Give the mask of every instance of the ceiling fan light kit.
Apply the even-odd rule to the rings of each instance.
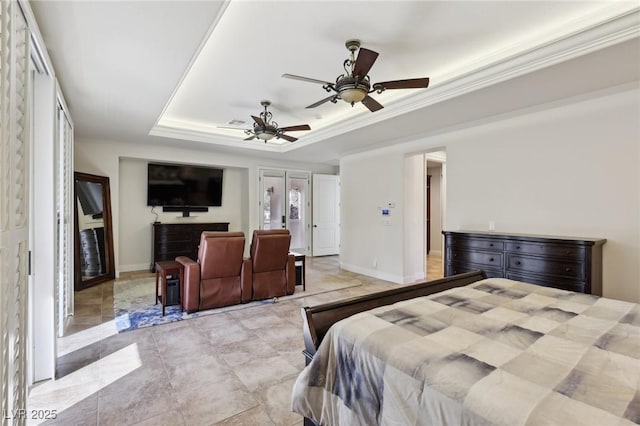
[[[264,141],[268,141],[272,139],[276,136],[276,131],[268,128],[263,128],[265,129],[256,130],[255,137]],[[246,132],[247,134],[251,134],[251,132]]]
[[[338,91],[338,97],[353,106],[354,104],[362,101],[368,94],[370,89],[370,85],[368,79],[360,80],[350,77],[343,77],[335,83]]]

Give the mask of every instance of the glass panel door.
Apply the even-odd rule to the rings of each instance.
[[[286,225],[291,234],[291,250],[299,253],[306,254],[308,249],[309,203],[309,177],[308,173],[301,173],[290,172],[286,173],[287,183]]]
[[[280,170],[260,170],[259,175],[261,191],[260,208],[261,219],[260,228],[265,230],[274,229],[289,229],[292,237],[290,250],[303,254],[310,254],[310,172],[292,172]]]
[[[262,193],[261,209],[262,215],[261,229],[269,230],[272,229],[280,229],[285,228],[284,206],[286,194],[284,188],[285,176],[284,172],[270,171],[261,171]]]

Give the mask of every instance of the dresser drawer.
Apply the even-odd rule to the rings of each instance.
[[[583,282],[555,277],[545,276],[540,276],[507,272],[506,278],[527,283],[528,283],[565,290],[583,293],[588,292],[585,283]]]
[[[183,229],[175,228],[161,228],[156,230],[154,240],[155,242],[168,241],[176,242],[180,241],[185,242],[192,242],[192,232],[187,232]]]
[[[167,252],[184,251],[193,251],[193,243],[190,241],[177,241],[165,241],[159,242],[155,244],[156,250]]]
[[[480,270],[484,271],[486,276],[489,278],[503,278],[504,276],[502,269],[494,269],[479,267],[474,267],[467,264],[453,262],[446,266],[446,276],[454,275],[469,272],[474,272]]]
[[[544,275],[553,275],[576,279],[583,280],[585,276],[583,263],[574,261],[559,261],[548,259],[535,257],[512,255],[507,255],[507,272],[516,271],[521,271]]]
[[[450,254],[450,258],[451,262],[456,262],[471,263],[484,266],[496,268],[502,268],[503,262],[503,253],[497,253],[478,251],[472,251],[461,249],[451,249]]]
[[[504,251],[504,242],[496,240],[475,238],[462,238],[460,239],[454,239],[451,243],[451,247],[455,249],[460,248],[474,249],[478,249],[488,251],[496,250],[497,251]]]
[[[523,242],[506,242],[506,252],[512,252],[526,254],[547,256],[559,258],[576,259],[585,259],[585,248],[578,246],[568,246],[560,244],[556,244]]]

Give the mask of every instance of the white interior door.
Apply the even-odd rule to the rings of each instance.
[[[335,175],[327,175],[313,174],[313,200],[312,204],[313,216],[313,256],[340,254],[340,191],[339,176]]]
[[[31,338],[33,378],[34,382],[55,377],[56,314],[56,283],[59,277],[56,271],[56,247],[55,162],[56,155],[54,148],[57,110],[55,84],[50,76],[35,72],[34,76],[33,129],[33,167],[31,193],[32,201],[32,278],[30,303],[31,321]]]

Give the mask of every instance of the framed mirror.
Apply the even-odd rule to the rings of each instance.
[[[113,236],[109,178],[85,173],[75,172],[74,177],[75,207],[75,278],[74,289],[78,291],[115,278],[115,271],[113,247]]]

